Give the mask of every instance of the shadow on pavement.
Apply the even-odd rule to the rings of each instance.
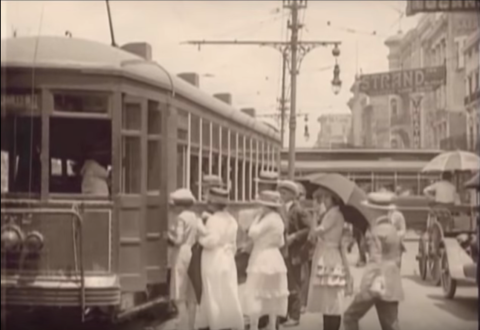
[[[428,295],[427,297],[435,301],[434,305],[444,311],[449,313],[459,319],[470,321],[478,321],[478,297],[456,297],[452,300],[448,300],[442,295]]]
[[[409,275],[402,274],[402,279],[407,280],[408,280],[422,286],[427,287],[435,287],[427,280],[422,280],[420,276],[415,274]]]

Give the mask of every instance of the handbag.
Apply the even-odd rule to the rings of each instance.
[[[238,284],[242,284],[246,282],[247,276],[247,269],[249,261],[250,255],[250,253],[241,251],[235,255],[235,264],[236,262]]]
[[[381,267],[380,268],[378,272],[373,279],[372,283],[369,288],[369,292],[376,297],[381,297],[385,295],[386,291],[386,280]],[[381,254],[382,249],[381,248],[381,244],[379,244],[378,238],[373,235],[372,234],[372,238],[373,244],[375,244],[377,248],[379,253]]]
[[[386,291],[385,286],[385,278],[383,274],[378,274],[374,279],[369,289],[370,293],[377,297],[381,297],[384,296]]]
[[[196,298],[197,298],[197,303],[201,302],[202,293],[203,289],[202,283],[201,266],[201,256],[203,248],[197,241],[192,247],[192,255],[190,263],[187,272],[192,284]]]

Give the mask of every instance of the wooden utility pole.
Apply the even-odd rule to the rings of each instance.
[[[185,42],[185,44],[196,45],[200,48],[203,45],[246,45],[267,46],[278,50],[282,55],[282,60],[284,60],[285,70],[289,61],[289,67],[291,79],[290,109],[289,130],[290,128],[289,146],[288,178],[294,180],[295,162],[296,116],[297,78],[302,61],[305,55],[314,49],[319,47],[334,46],[336,50],[341,43],[340,41],[298,41],[298,33],[302,26],[298,18],[299,10],[307,7],[307,0],[283,0],[283,7],[289,9],[291,13],[291,20],[287,26],[291,31],[291,37],[289,41],[209,41],[204,40],[190,41]],[[281,129],[284,127],[286,110],[285,84],[282,80],[282,88],[281,111],[281,117]]]
[[[282,83],[281,88],[280,111],[280,127],[281,141],[281,145],[282,149],[284,147],[285,129],[285,119],[287,107],[286,92],[286,73],[288,62],[288,56],[286,52],[282,53]]]

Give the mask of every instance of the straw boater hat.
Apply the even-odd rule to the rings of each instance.
[[[361,203],[366,207],[374,210],[387,211],[395,210],[396,206],[394,203],[394,197],[391,193],[385,192],[374,192],[367,195],[367,199]]]
[[[278,186],[278,190],[286,190],[291,192],[296,196],[298,196],[299,192],[297,184],[295,182],[288,180],[283,180],[279,182]]]
[[[279,193],[276,191],[265,190],[265,191],[260,192],[259,196],[257,197],[256,202],[257,204],[270,207],[275,207],[273,208],[279,207],[282,205],[281,201],[281,197]]]
[[[298,194],[302,194],[304,195],[306,194],[306,190],[304,185],[302,183],[298,182],[296,182],[296,183],[298,190]]]
[[[279,176],[277,172],[271,171],[261,171],[258,176],[259,177],[255,178],[255,182],[260,183],[274,184],[278,184],[279,178]]]
[[[210,189],[209,188],[209,193],[207,199],[209,203],[217,204],[226,205],[229,203],[229,191],[226,189],[218,187],[214,187]]]
[[[180,188],[170,194],[170,202],[175,205],[182,204],[193,204],[196,202],[196,198],[195,198],[190,190],[185,188]]]
[[[212,174],[207,174],[209,175],[205,175],[202,180],[202,184],[205,186],[212,187],[223,187],[224,184],[222,179],[220,176]]]

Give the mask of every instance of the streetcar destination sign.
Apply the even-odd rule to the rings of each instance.
[[[438,67],[432,67],[407,70],[392,71],[373,74],[361,75],[360,77],[359,92],[369,95],[385,95],[418,92],[428,92],[444,84],[446,80],[446,70],[445,66],[440,66]]]
[[[412,0],[407,1],[406,16],[412,16],[419,13],[442,12],[473,12],[480,10],[480,2],[477,0]]]

